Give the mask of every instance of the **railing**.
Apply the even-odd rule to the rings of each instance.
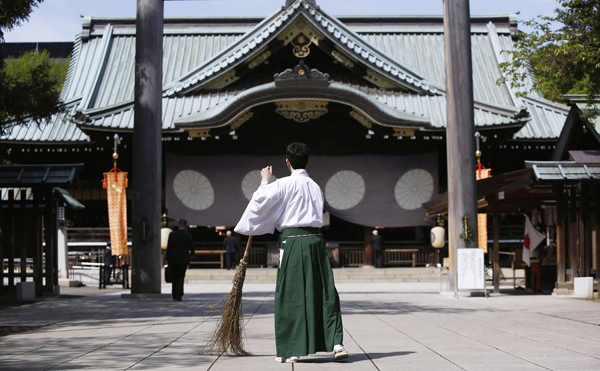
[[[191,265],[209,265],[213,264],[216,266],[222,266],[221,259],[221,255],[212,253],[216,251],[223,251],[224,254],[223,243],[198,243],[195,245],[196,253],[194,257],[193,257]],[[267,267],[267,244],[263,243],[253,243],[248,259],[248,267]],[[234,260],[234,264],[236,264],[244,253],[243,248],[245,248],[245,243],[240,245],[240,251],[238,251]],[[211,253],[203,254],[201,251],[206,251]]]
[[[72,241],[78,243],[86,242],[105,243],[110,240],[110,233],[109,228],[101,227],[103,228],[67,228],[67,235],[70,242]],[[128,240],[131,241],[131,228],[128,228]]]
[[[364,264],[364,243],[353,243],[343,242],[339,244],[339,265],[343,267],[358,267]]]
[[[430,244],[417,241],[391,241],[385,244],[385,249],[391,249],[389,250],[398,249],[414,249],[418,250],[416,256],[416,265],[419,266],[419,265],[423,266],[427,264],[432,264],[432,254],[434,250],[430,245]],[[404,253],[397,253],[399,256],[395,259],[390,260],[412,260],[412,255],[408,252]]]

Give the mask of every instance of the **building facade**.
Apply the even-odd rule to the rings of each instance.
[[[374,227],[384,228],[390,240],[427,242],[430,223],[421,205],[446,189],[446,106],[443,28],[442,16],[333,17],[311,0],[289,1],[268,18],[165,18],[163,64],[163,206],[165,213],[198,226],[198,239],[213,240],[214,228],[234,226],[259,182],[258,168],[273,164],[275,177],[287,176],[283,156],[286,145],[294,141],[305,141],[311,148],[313,158],[309,172],[324,189],[329,225],[325,236],[331,241],[369,241],[365,236]],[[122,138],[119,167],[130,173],[134,99],[135,19],[83,17],[82,33],[75,40],[69,71],[61,97],[68,109],[42,125],[18,125],[1,138],[2,157],[14,163],[55,163],[86,162],[80,186],[70,192],[87,206],[85,213],[74,222],[79,227],[103,227],[107,225],[105,196],[101,186],[102,172],[111,169],[112,137],[117,132]],[[569,108],[549,101],[534,92],[523,98],[505,82],[499,64],[505,61],[518,33],[515,15],[473,16],[471,26],[476,129],[482,134],[483,164],[497,174],[523,168],[523,160],[546,160],[551,157]]]

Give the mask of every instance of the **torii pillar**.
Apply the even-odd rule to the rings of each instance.
[[[133,146],[133,180],[132,241],[132,295],[151,296],[161,293],[161,271],[160,227],[162,199],[161,195],[162,145],[161,141],[162,115],[162,76],[163,54],[163,25],[164,9],[163,0],[137,0],[136,38],[134,123]]]
[[[475,239],[477,235],[476,181],[475,176],[476,165],[475,161],[474,116],[470,22],[469,0],[444,0],[444,28],[447,105],[447,128],[446,132],[448,176],[448,213],[449,257],[451,262],[450,273],[450,289],[456,292],[457,288],[456,277],[456,262],[457,248],[473,247],[473,241],[460,237],[463,233],[465,216],[469,219],[467,225]]]

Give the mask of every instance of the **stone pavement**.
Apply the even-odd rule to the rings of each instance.
[[[29,326],[28,331],[0,337],[0,370],[76,370],[83,369],[112,370],[146,369],[241,370],[504,370],[600,370],[600,304],[596,302],[549,296],[496,296],[489,298],[477,297],[456,299],[438,295],[439,283],[343,283],[338,285],[342,302],[345,344],[352,356],[344,363],[334,363],[329,353],[302,358],[297,365],[274,363],[273,306],[274,284],[246,284],[244,296],[247,347],[255,355],[247,357],[214,356],[201,354],[199,350],[211,332],[218,314],[211,306],[231,288],[229,284],[192,284],[187,286],[183,303],[169,300],[126,300],[119,297],[120,291],[81,291],[82,297],[73,296],[0,310],[0,326]],[[78,294],[77,289],[69,289],[68,294]],[[168,292],[170,287],[165,285],[162,292]]]

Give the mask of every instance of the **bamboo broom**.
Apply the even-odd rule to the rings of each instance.
[[[251,355],[244,349],[243,338],[243,323],[242,296],[243,286],[245,278],[248,258],[251,246],[252,236],[249,236],[243,257],[240,261],[240,263],[236,270],[233,280],[233,286],[226,300],[222,315],[207,345],[206,350],[210,353],[215,353],[219,354],[226,353],[232,354],[240,356]]]

